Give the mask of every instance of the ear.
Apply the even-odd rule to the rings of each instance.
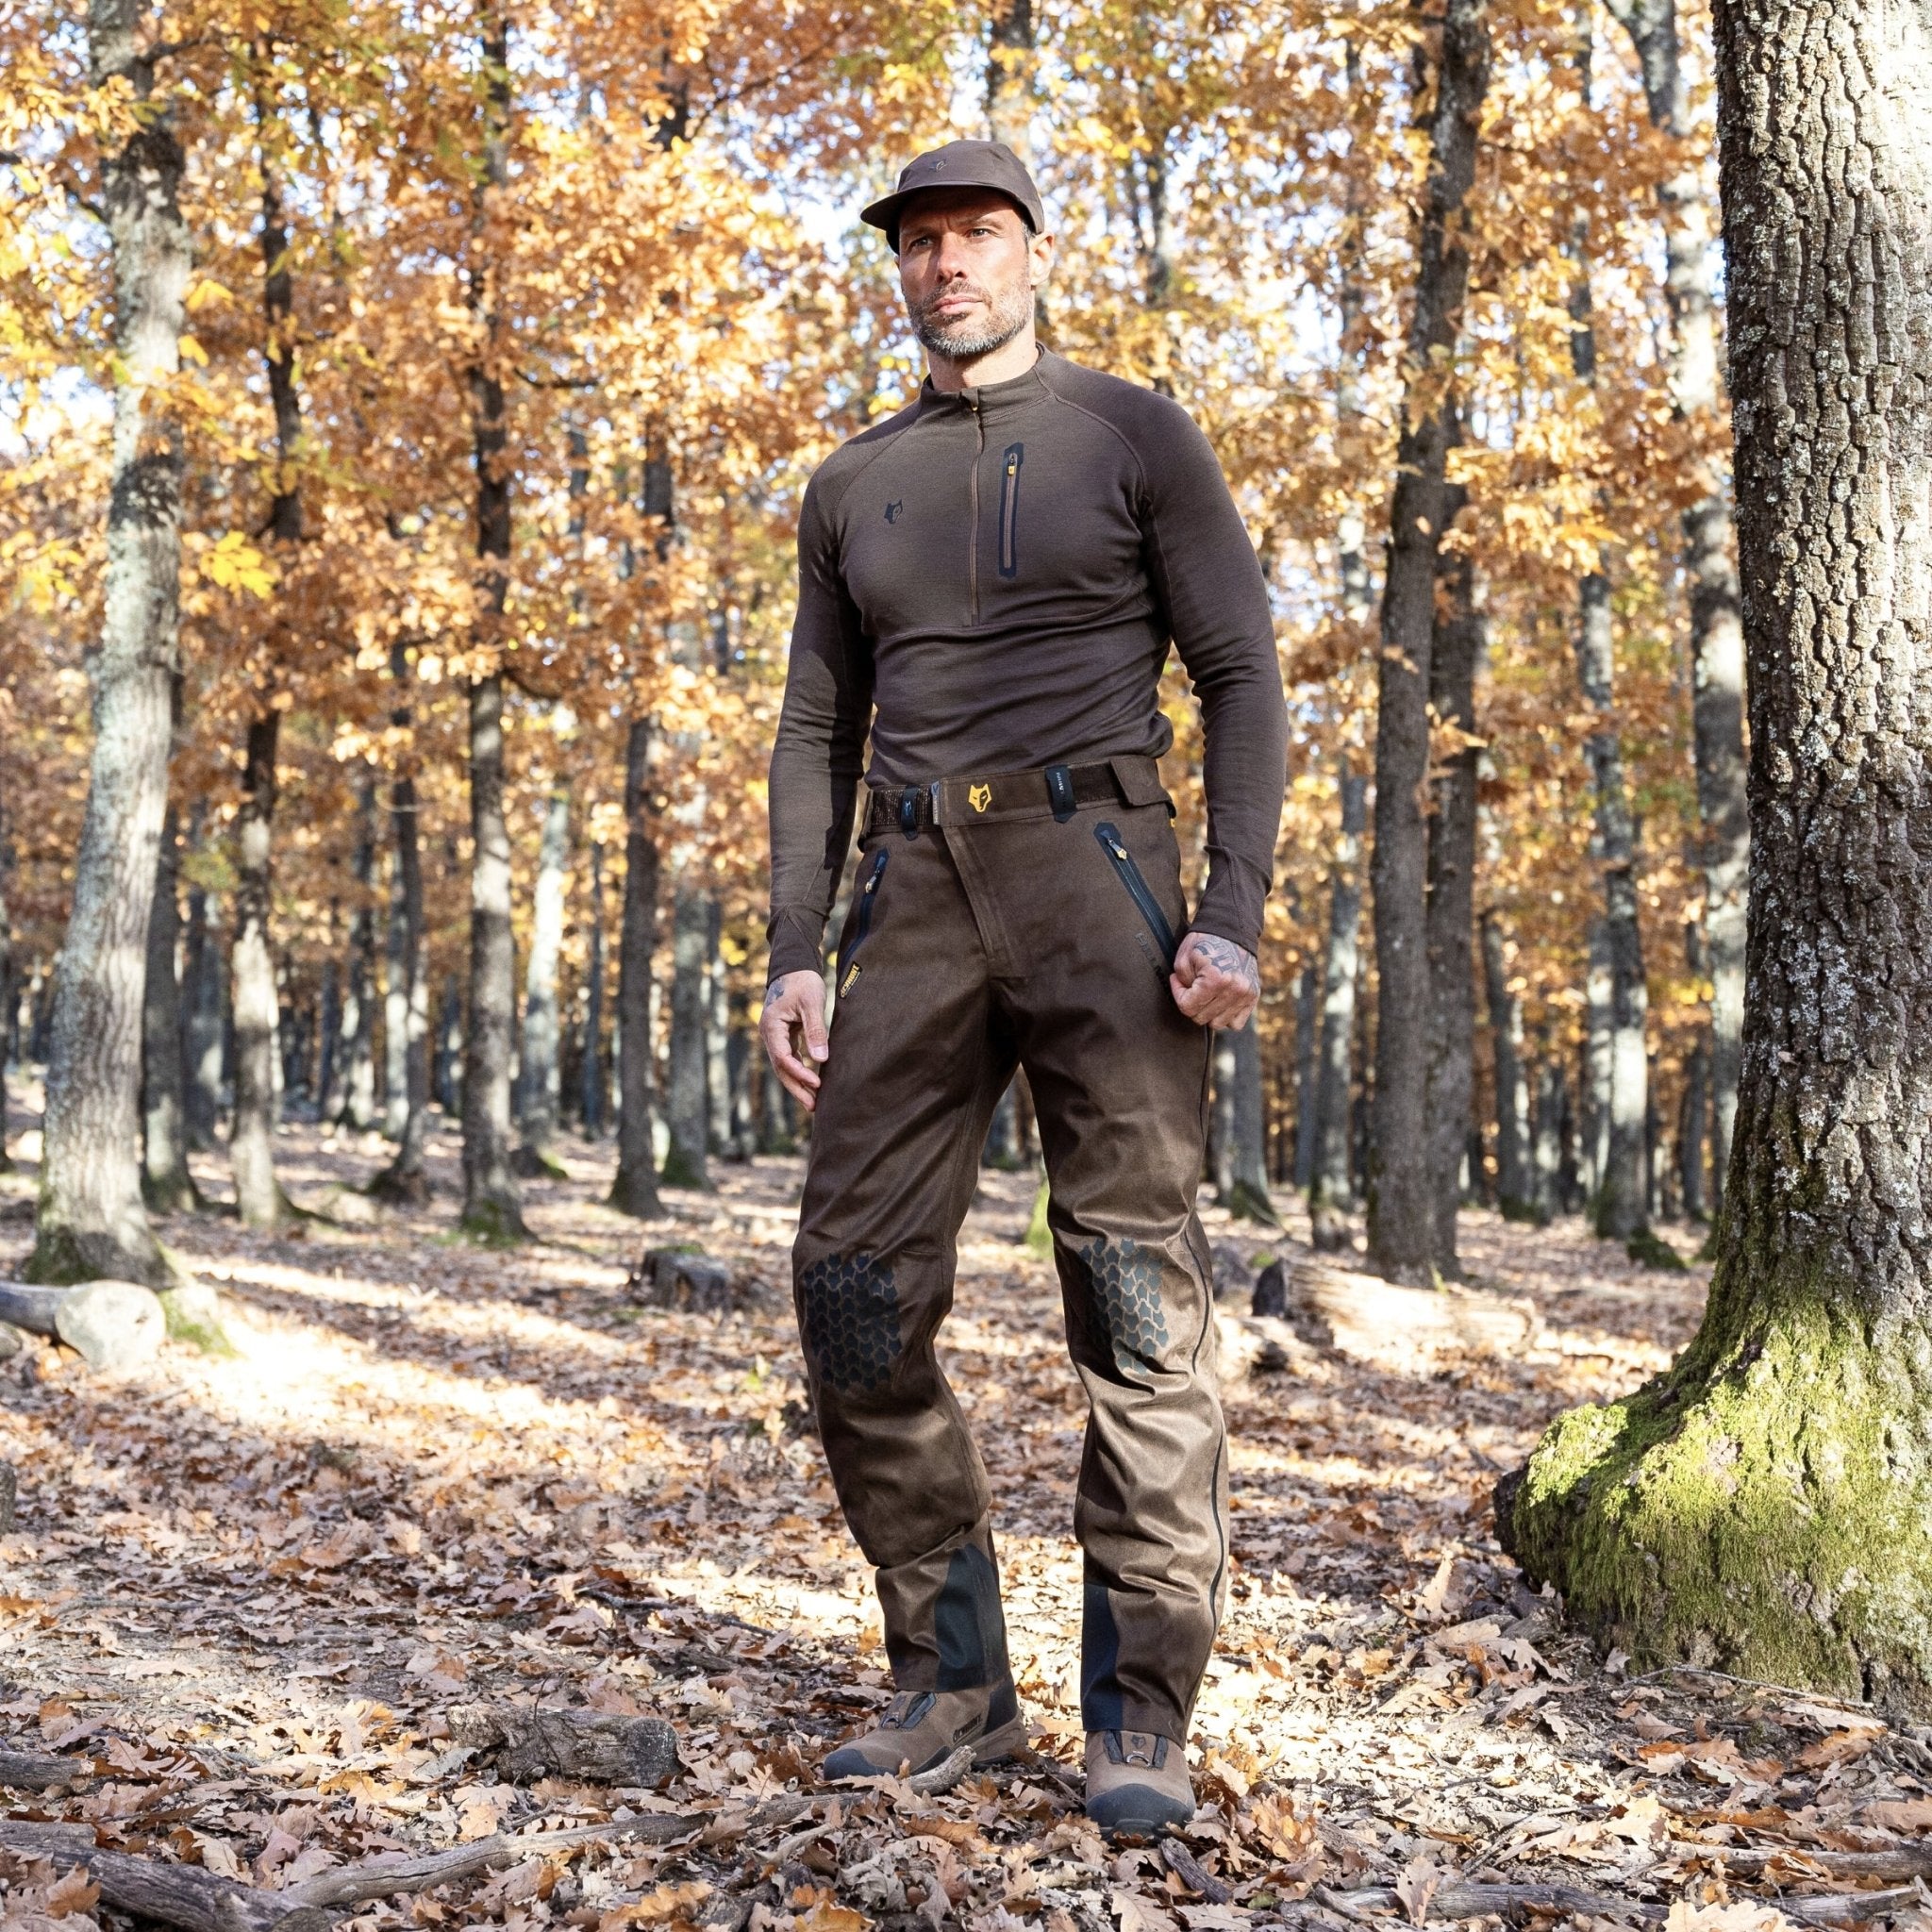
[[[1042,233],[1030,237],[1028,247],[1031,279],[1036,286],[1044,285],[1050,277],[1055,261],[1056,239],[1051,233]]]

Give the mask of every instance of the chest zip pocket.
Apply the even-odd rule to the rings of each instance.
[[[859,976],[861,969],[856,957],[870,930],[876,896],[890,855],[890,848],[882,847],[877,854],[862,887],[849,941],[841,961],[841,975],[837,992],[841,998],[850,991]]]
[[[999,507],[999,526],[998,575],[1005,580],[1017,576],[1017,519],[1019,475],[1024,458],[1024,442],[1015,442],[1005,449],[1002,455],[1002,470]]]
[[[1116,826],[1109,821],[1095,825],[1094,834],[1120,880],[1148,925],[1159,953],[1158,968],[1163,974],[1173,969],[1177,941],[1156,896],[1123,841]]]

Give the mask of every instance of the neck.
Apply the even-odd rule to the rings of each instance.
[[[928,352],[928,374],[935,391],[949,393],[1005,381],[1025,375],[1033,366],[1040,353],[1031,318],[1018,334],[1008,341],[984,355],[958,359]]]

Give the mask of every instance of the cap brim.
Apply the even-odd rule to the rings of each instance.
[[[860,211],[860,221],[884,232],[896,248],[899,215],[906,205],[925,193],[975,190],[999,195],[1014,208],[1030,232],[1040,233],[1040,225],[1023,201],[1009,191],[991,184],[961,181],[926,183],[906,190],[896,191],[870,204]]]

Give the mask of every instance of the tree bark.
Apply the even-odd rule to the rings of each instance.
[[[621,1090],[617,1169],[608,1201],[620,1211],[649,1220],[664,1213],[657,1184],[655,1154],[656,1071],[651,1008],[653,960],[657,941],[659,864],[655,793],[655,723],[645,716],[630,721],[625,768],[626,874],[620,941],[618,1003]]]
[[[1446,475],[1448,454],[1460,437],[1459,408],[1446,380],[1459,334],[1469,267],[1463,208],[1474,176],[1479,112],[1489,86],[1490,42],[1484,0],[1446,0],[1442,27],[1430,41],[1427,117],[1429,164],[1419,225],[1414,310],[1410,325],[1381,617],[1373,876],[1379,995],[1369,1198],[1369,1267],[1393,1281],[1426,1283],[1437,1241],[1428,1133],[1429,995],[1426,924],[1427,831],[1422,802],[1429,762],[1428,701],[1438,550],[1457,499]]]
[[[1320,1045],[1319,1035],[1322,986],[1321,973],[1313,959],[1305,960],[1296,981],[1294,1081],[1296,1116],[1292,1171],[1295,1189],[1302,1192],[1312,1185],[1317,1149],[1317,1124],[1314,1106],[1320,1079]]]
[[[733,1157],[729,1062],[730,1012],[728,984],[723,954],[723,898],[715,892],[708,896],[705,983],[708,1146],[713,1156],[729,1158]]]
[[[1562,1591],[1567,1611],[1646,1663],[1683,1657],[1751,1679],[1808,1686],[1887,1707],[1932,1708],[1932,1399],[1925,1330],[1932,1268],[1924,1203],[1932,1194],[1932,798],[1923,668],[1932,655],[1932,50],[1923,14],[1850,0],[1719,0],[1716,44],[1743,610],[1751,702],[1749,987],[1737,1132],[1704,1324],[1673,1368],[1629,1399],[1559,1418],[1499,1511],[1528,1571]]]
[[[1342,1252],[1352,1243],[1347,1216],[1354,1204],[1352,1163],[1353,1048],[1359,955],[1358,938],[1362,892],[1360,844],[1366,823],[1367,776],[1343,765],[1341,774],[1341,826],[1331,876],[1330,921],[1324,966],[1318,1081],[1314,1101],[1315,1148],[1309,1200],[1314,1246],[1320,1252]]]
[[[270,708],[250,721],[246,735],[242,800],[236,832],[235,930],[231,951],[235,1047],[235,1088],[229,1151],[240,1215],[244,1225],[270,1229],[284,1224],[293,1213],[275,1174],[274,1135],[276,1112],[275,1057],[278,1002],[269,932],[271,895],[271,841],[280,712]]]
[[[563,932],[569,851],[569,791],[561,783],[555,786],[546,803],[535,885],[530,947],[527,958],[520,1073],[519,1122],[522,1139],[516,1164],[522,1176],[559,1171],[553,1149],[558,1129],[560,1108],[560,1017],[558,1005],[558,968]]]
[[[1433,785],[1433,813],[1428,836],[1426,931],[1429,992],[1427,1140],[1435,1233],[1432,1257],[1436,1269],[1446,1280],[1461,1278],[1456,1233],[1473,1117],[1475,991],[1473,963],[1478,749],[1474,741],[1474,680],[1484,640],[1484,621],[1474,603],[1473,566],[1466,551],[1442,557],[1442,588],[1431,650],[1430,699],[1437,717],[1468,740],[1447,759]]]
[[[1499,914],[1491,908],[1481,920],[1481,940],[1494,1074],[1498,1205],[1506,1220],[1539,1220],[1537,1185],[1533,1171],[1529,1093],[1524,1058],[1522,1001],[1509,985],[1505,935]]]
[[[1034,25],[1032,0],[996,0],[992,15],[987,75],[987,119],[991,139],[1005,143],[1024,158],[1027,153],[1027,136],[1032,108],[1031,92]]]
[[[168,1277],[141,1199],[139,1101],[146,940],[166,797],[177,658],[183,445],[174,419],[149,400],[176,375],[192,253],[178,197],[186,162],[170,110],[143,113],[123,145],[104,156],[101,189],[113,265],[115,378],[101,639],[92,661],[93,733],[88,798],[75,865],[71,909],[54,991],[36,1243],[25,1268],[31,1280],[57,1282],[111,1276],[157,1285]],[[153,60],[141,47],[146,9],[132,0],[92,0],[87,19],[92,82],[125,81],[143,103],[153,94]]]
[[[375,1120],[374,1039],[375,968],[375,914],[374,897],[376,834],[375,783],[373,773],[366,773],[358,788],[358,836],[353,863],[358,897],[351,926],[346,996],[342,1004],[338,1052],[343,1071],[341,1122],[356,1131],[367,1131]]]
[[[1746,890],[1750,837],[1743,739],[1744,650],[1731,511],[1720,469],[1707,451],[1722,404],[1717,350],[1717,296],[1711,249],[1712,215],[1701,171],[1691,159],[1658,190],[1665,252],[1669,374],[1674,410],[1690,444],[1689,475],[1698,494],[1683,514],[1682,563],[1689,588],[1693,684],[1693,752],[1700,814],[1712,999],[1712,1205],[1720,1205],[1736,1112],[1745,979]],[[1692,133],[1689,93],[1681,69],[1674,0],[1608,0],[1609,10],[1628,33],[1638,56],[1650,120],[1679,142]]]
[[[1229,1048],[1228,1191],[1220,1200],[1234,1218],[1278,1228],[1281,1223],[1270,1196],[1267,1174],[1265,1119],[1261,1060],[1257,1022],[1254,1019],[1239,1030],[1224,1030],[1217,1038]]]
[[[180,1048],[182,1057],[188,1141],[192,1151],[207,1152],[214,1147],[222,1100],[223,996],[220,954],[211,935],[208,891],[191,874],[188,895],[188,919],[183,949],[183,1011]],[[202,810],[198,805],[191,819],[190,856],[197,858],[202,850]]]
[[[1564,1170],[1564,1123],[1569,1102],[1561,1056],[1550,1050],[1546,1040],[1541,1053],[1536,1090],[1535,1136],[1533,1148],[1535,1200],[1539,1220],[1551,1220],[1566,1207]]]
[[[398,640],[391,648],[391,675],[399,697],[391,711],[391,725],[404,743],[391,787],[392,869],[385,1018],[388,1075],[388,1132],[399,1142],[392,1161],[369,1183],[372,1196],[419,1206],[430,1197],[425,1160],[430,1083],[427,962],[418,796],[413,775],[412,708],[408,700],[410,669],[405,645]]]
[[[510,1072],[515,1000],[509,841],[504,806],[503,675],[494,670],[470,681],[468,696],[472,850],[469,1003],[465,1029],[462,1106],[464,1203],[459,1224],[473,1236],[491,1241],[521,1240],[526,1235],[511,1160]],[[480,599],[492,644],[503,641],[511,544],[511,473],[505,389],[498,366],[500,319],[494,306],[495,267],[489,258],[491,207],[508,182],[510,90],[508,17],[490,5],[483,9],[480,45],[485,79],[482,173],[473,212],[471,303],[481,327],[482,350],[470,371]]]
[[[585,1137],[592,1141],[601,1138],[605,1129],[608,1085],[602,1049],[605,968],[603,852],[601,843],[593,842],[591,853],[589,929],[586,984],[586,1004],[579,1086],[580,1110]]]
[[[708,896],[692,879],[692,867],[681,872],[675,892],[674,925],[674,966],[667,1117],[671,1141],[662,1176],[672,1186],[708,1190],[707,1100],[707,1016],[704,993],[704,967],[708,936]]]
[[[1687,1058],[1679,1118],[1678,1145],[1679,1184],[1682,1212],[1687,1221],[1701,1222],[1707,1217],[1707,1198],[1705,1181],[1705,1152],[1708,1130],[1709,1051],[1701,1040]]]
[[[191,1211],[201,1205],[187,1164],[187,1131],[180,1047],[181,1016],[176,955],[180,926],[177,893],[178,844],[175,811],[170,808],[164,820],[148,928],[145,972],[142,1052],[143,1196],[149,1210],[158,1212]]]

